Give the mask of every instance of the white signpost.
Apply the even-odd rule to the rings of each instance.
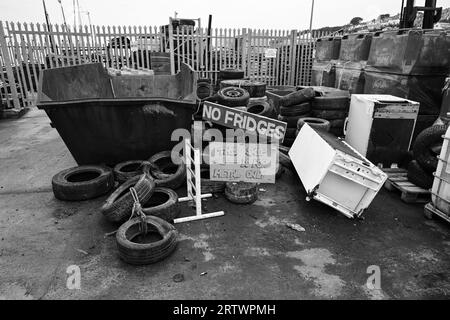
[[[194,201],[196,210],[196,215],[192,216],[175,219],[173,223],[180,223],[199,220],[209,218],[222,216],[225,214],[224,211],[219,211],[211,213],[202,214],[202,199],[212,197],[212,193],[205,194],[201,194],[201,185],[200,162],[201,162],[200,155],[200,151],[192,146],[190,139],[185,139],[185,148],[184,150],[186,162],[187,196],[179,199],[179,202]],[[191,157],[192,153],[194,153],[194,158]],[[194,182],[192,181],[194,178]]]

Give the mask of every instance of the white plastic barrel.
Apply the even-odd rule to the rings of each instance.
[[[439,160],[432,189],[432,201],[435,207],[443,213],[450,217],[450,126],[444,137],[444,141]]]

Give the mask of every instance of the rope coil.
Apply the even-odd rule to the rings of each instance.
[[[146,235],[148,231],[148,229],[146,221],[146,215],[143,213],[141,204],[140,204],[138,195],[134,187],[130,187],[130,192],[134,200],[134,202],[130,219],[134,217],[135,216],[140,218],[141,222],[139,226],[139,229],[140,233]]]

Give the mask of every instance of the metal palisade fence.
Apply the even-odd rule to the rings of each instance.
[[[167,61],[168,72],[176,73],[182,62],[189,64],[201,77],[216,81],[220,69],[237,68],[244,70],[247,78],[264,82],[271,86],[288,85],[310,85],[315,39],[326,35],[319,32],[312,33],[307,32],[271,30],[235,29],[217,28],[213,29],[197,28],[186,26],[174,28],[170,25],[159,27],[137,26],[79,26],[75,28],[67,25],[0,22],[0,91],[2,103],[5,108],[19,109],[34,102],[38,88],[39,76],[43,69],[98,62],[109,68],[153,69],[152,61],[162,57]]]

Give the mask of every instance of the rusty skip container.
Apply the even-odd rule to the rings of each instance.
[[[181,128],[190,130],[192,116],[197,106],[195,98],[196,74],[190,67],[184,64],[176,75],[142,76],[110,76],[100,63],[43,70],[40,80],[37,105],[39,109],[44,109],[74,158],[79,165],[90,164],[106,164],[111,166],[123,161],[135,159],[147,159],[155,153],[169,149],[179,141],[171,141],[172,131]]]
[[[356,62],[363,61],[367,61],[369,55],[373,34],[371,33],[361,33],[357,34],[353,34],[345,35],[342,37],[339,56],[339,60],[344,61],[351,61]]]
[[[368,66],[387,71],[405,74],[435,74],[448,75],[450,68],[450,31],[436,30],[401,30],[395,31],[378,32],[374,33],[368,60]]]
[[[316,41],[315,56],[315,60],[320,61],[326,61],[335,60],[339,58],[339,54],[341,43],[341,39],[340,35],[335,37],[326,37],[320,38]]]

